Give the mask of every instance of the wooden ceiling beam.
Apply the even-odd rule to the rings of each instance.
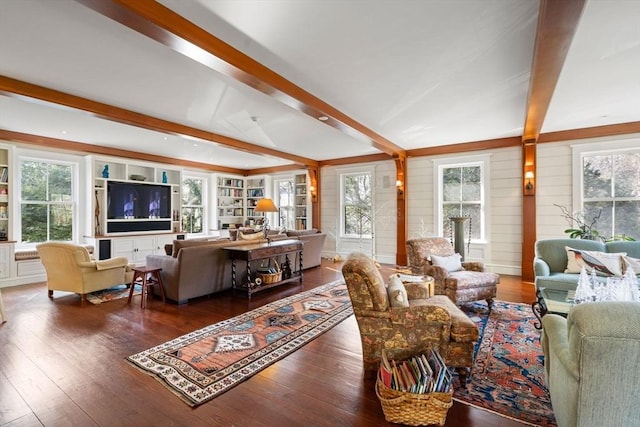
[[[327,118],[323,123],[359,140],[365,141],[390,156],[403,156],[405,150],[292,82],[166,7],[153,0],[74,0],[79,3],[189,58],[202,64],[219,73],[234,79],[275,99],[284,104],[317,120],[323,116]]]
[[[7,77],[0,75],[0,94],[23,99],[31,102],[35,100],[47,102],[55,105],[60,108],[69,108],[81,111],[103,119],[173,135],[184,136],[189,136],[253,154],[260,155],[265,155],[288,160],[300,165],[315,167],[319,163],[315,160],[239,140],[234,138],[176,123],[106,104]]]
[[[221,172],[242,175],[247,175],[245,170],[179,159],[172,157],[160,156],[142,152],[101,146],[30,134],[23,133],[0,129],[0,139],[13,142],[42,147],[48,149],[70,151],[85,155],[88,154],[94,154],[154,162],[205,170],[213,172]]]
[[[557,83],[572,41],[580,20],[586,0],[541,0],[537,27],[533,61],[526,110],[526,115],[522,141],[536,141],[540,133]]]

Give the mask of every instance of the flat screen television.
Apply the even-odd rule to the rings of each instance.
[[[171,185],[144,183],[136,183],[117,181],[107,181],[107,219],[127,219],[131,220],[136,219],[171,219]]]

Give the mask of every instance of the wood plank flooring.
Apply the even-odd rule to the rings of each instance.
[[[138,296],[127,306],[126,298],[97,305],[82,301],[76,294],[55,292],[53,301],[47,297],[46,285],[42,283],[2,289],[8,321],[0,326],[0,426],[305,426],[393,426],[386,422],[374,390],[374,379],[363,379],[361,364],[361,346],[355,317],[351,317],[297,351],[212,401],[192,409],[156,380],[123,361],[125,357],[194,330],[290,295],[341,278],[340,264],[325,260],[321,267],[305,271],[303,285],[291,284],[256,294],[249,300],[244,296],[227,292],[194,300],[184,305],[164,304],[158,299],[150,299],[148,309],[141,309]],[[446,426],[508,427],[523,424],[456,402],[448,413]],[[513,276],[503,276],[497,299],[515,302],[533,302],[534,287]],[[383,266],[383,274],[391,273],[394,266]]]

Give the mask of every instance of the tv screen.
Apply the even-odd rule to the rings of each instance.
[[[170,185],[136,183],[113,181],[107,181],[107,219],[171,219],[171,189]]]

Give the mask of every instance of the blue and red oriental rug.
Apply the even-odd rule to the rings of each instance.
[[[483,303],[475,303],[466,305],[460,308],[479,326],[480,339],[475,349],[475,358],[469,382],[466,388],[456,387],[454,391],[454,400],[535,426],[556,426],[549,395],[544,379],[543,355],[540,343],[540,331],[534,328],[534,318],[530,305],[495,301],[491,314],[487,317],[487,306]]]

